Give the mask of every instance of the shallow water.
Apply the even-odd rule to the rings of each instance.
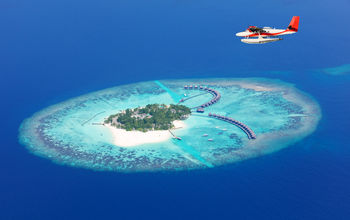
[[[49,107],[35,114],[30,118],[25,120],[21,126],[20,133],[20,142],[26,146],[33,153],[50,159],[58,163],[98,170],[111,170],[125,172],[194,169],[211,167],[239,161],[273,152],[289,145],[312,133],[316,127],[321,115],[317,102],[291,85],[278,80],[262,79],[219,79],[208,78],[204,79],[165,80],[145,82],[115,87],[81,96]],[[196,90],[184,90],[183,85],[205,85],[217,91],[222,95],[220,101],[206,108],[204,114],[194,112],[186,121],[186,128],[172,131],[175,135],[181,137],[181,141],[168,140],[160,143],[146,144],[128,148],[115,146],[111,133],[105,126],[101,125],[106,117],[121,110],[142,106],[152,103],[175,104],[182,98],[188,98],[182,104],[192,108],[207,102],[212,99],[212,95],[204,91]],[[257,138],[251,141],[244,132],[234,125],[206,116],[210,112],[233,118],[244,123],[254,131]],[[202,135],[208,133],[208,138]]]

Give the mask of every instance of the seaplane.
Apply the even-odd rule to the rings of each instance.
[[[261,28],[256,26],[249,26],[249,28],[242,32],[237,33],[236,36],[240,37],[244,37],[241,41],[241,42],[249,44],[262,44],[281,40],[283,39],[276,36],[278,36],[292,34],[297,33],[299,24],[299,16],[293,16],[293,17],[290,23],[286,29],[277,29],[269,27],[265,27]]]

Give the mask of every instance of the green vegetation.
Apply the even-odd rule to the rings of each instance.
[[[187,107],[183,105],[173,105],[167,106],[163,104],[150,104],[146,106],[133,109],[127,109],[123,112],[111,115],[103,122],[109,124],[118,128],[126,129],[127,131],[136,130],[145,132],[151,130],[167,130],[173,127],[172,121],[177,120],[183,120],[187,118],[191,114],[191,110]]]

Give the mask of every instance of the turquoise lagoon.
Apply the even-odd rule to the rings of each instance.
[[[314,131],[321,117],[321,113],[318,103],[307,94],[299,90],[293,85],[279,80],[260,78],[204,78],[198,79],[165,80],[144,82],[114,87],[80,96],[46,108],[36,113],[31,117],[23,121],[19,130],[19,141],[31,152],[36,155],[47,158],[59,164],[81,167],[96,170],[107,170],[121,172],[156,171],[170,171],[209,168],[240,161],[278,151],[302,139]],[[113,138],[110,130],[101,124],[107,116],[128,108],[133,108],[153,103],[176,104],[182,98],[194,97],[182,103],[190,108],[203,104],[212,98],[211,94],[198,90],[185,90],[183,85],[200,85],[209,87],[218,91],[222,96],[219,102],[205,109],[204,114],[194,112],[186,121],[186,128],[172,131],[183,140],[168,139],[168,141],[131,147],[120,147],[113,144]],[[244,132],[237,127],[226,122],[207,117],[209,112],[231,117],[249,126],[255,132],[257,139],[249,140]],[[205,138],[202,134],[209,134]]]

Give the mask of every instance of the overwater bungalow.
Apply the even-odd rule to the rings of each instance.
[[[204,111],[204,108],[198,108],[197,111],[199,113],[204,113],[205,109]]]
[[[209,113],[208,115],[209,117],[213,117],[230,123],[235,125],[241,129],[242,131],[246,133],[249,139],[256,139],[256,136],[254,132],[246,125],[229,117],[218,115],[217,115],[213,113]],[[225,131],[228,129],[223,129],[221,130]],[[218,128],[217,126],[216,128]]]

